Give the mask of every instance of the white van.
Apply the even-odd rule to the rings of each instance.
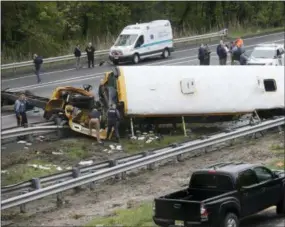
[[[147,23],[138,24],[134,25],[130,25],[124,28],[111,48],[109,54],[109,58],[115,65],[121,62],[127,62],[131,61],[136,64],[142,59],[150,57],[158,56],[162,56],[164,58],[168,58],[173,50],[173,37],[171,23],[167,20],[157,20]]]

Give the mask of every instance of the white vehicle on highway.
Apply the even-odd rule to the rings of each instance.
[[[168,20],[156,20],[151,22],[132,25],[125,27],[120,34],[114,44],[110,49],[109,58],[114,64],[118,64],[120,62],[128,62],[130,61],[136,64],[142,59],[150,57],[161,56],[164,58],[168,58],[173,50],[173,36],[171,24]]]
[[[254,48],[251,54],[247,63],[249,65],[269,65],[280,66],[284,65],[284,45],[280,44],[260,44]]]

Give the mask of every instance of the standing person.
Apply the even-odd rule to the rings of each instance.
[[[96,138],[99,144],[103,144],[103,143],[100,138],[100,119],[101,115],[99,111],[95,108],[92,108],[94,109],[90,112],[88,118],[89,116],[89,121],[88,125],[89,125],[90,134],[92,137],[92,129],[95,129],[96,131]]]
[[[92,64],[93,69],[94,67],[94,58],[95,48],[93,47],[91,41],[86,48],[86,50],[85,50],[87,54],[88,64],[88,68],[92,67],[91,66],[91,62]]]
[[[36,54],[35,53],[33,58],[34,60],[35,69],[35,73],[37,77],[37,82],[40,83],[41,83],[40,73],[40,69],[43,62],[43,59],[39,56]]]
[[[205,49],[203,44],[201,44],[198,50],[198,58],[200,62],[200,65],[204,65],[205,55]]]
[[[227,51],[224,44],[223,40],[221,40],[219,46],[218,44],[217,49],[216,51],[219,58],[219,64],[222,65],[226,65],[227,61]]]
[[[75,48],[74,53],[76,60],[76,68],[78,71],[80,67],[80,63],[81,51],[79,45],[79,43]]]
[[[99,87],[98,91],[99,99],[103,104],[106,109],[108,106],[108,99],[106,93],[106,88],[104,84],[104,79],[102,79],[101,78]]]
[[[28,122],[26,114],[26,106],[28,103],[25,95],[23,94],[21,94],[19,98],[15,101],[14,108],[15,113],[17,121],[17,126],[20,127],[24,127]]]
[[[107,132],[107,138],[105,139],[109,139],[109,138],[112,128],[114,128],[116,139],[116,140],[118,143],[120,138],[119,135],[119,126],[120,114],[118,110],[116,109],[116,105],[114,104],[113,103],[107,113],[107,125],[108,123]]]
[[[205,52],[204,65],[210,65],[210,57],[211,51],[207,44],[205,46]]]

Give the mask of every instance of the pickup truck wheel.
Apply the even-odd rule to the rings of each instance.
[[[228,213],[225,218],[221,226],[222,227],[239,227],[239,220],[236,214],[232,213]]]
[[[276,213],[279,215],[285,215],[285,200],[283,197],[283,200],[278,203],[276,207]]]

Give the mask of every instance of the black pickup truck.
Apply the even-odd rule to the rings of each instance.
[[[214,227],[239,227],[240,219],[259,212],[272,206],[276,206],[276,212],[281,215],[285,215],[285,176],[284,171],[273,171],[261,165],[250,164],[246,163],[219,163],[197,171],[192,174],[188,188],[160,197],[154,200],[154,214],[153,219],[156,225],[163,227],[173,226]]]

